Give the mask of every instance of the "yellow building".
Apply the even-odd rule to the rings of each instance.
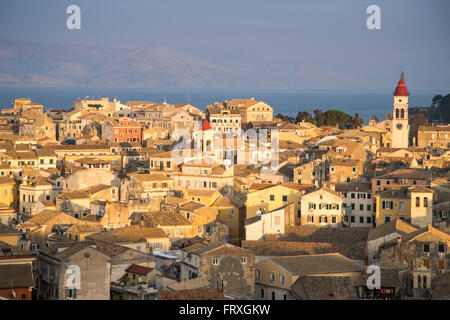
[[[217,218],[227,224],[229,229],[229,241],[232,242],[239,240],[240,229],[244,227],[240,225],[240,217],[239,213],[240,205],[228,197],[219,197],[210,207],[217,208],[218,212]]]
[[[378,193],[376,196],[376,225],[377,227],[387,222],[397,219],[405,220],[410,218],[410,214],[411,210],[410,205],[410,199],[406,189],[391,189]]]
[[[7,225],[0,223],[0,242],[3,242],[16,247],[18,246],[18,241],[20,237],[23,234],[19,231],[17,231],[13,228]]]
[[[102,225],[95,223],[82,223],[78,224],[75,224],[68,228],[66,232],[67,237],[70,239],[78,241],[85,241],[85,237],[88,236],[104,231],[104,229]]]
[[[0,177],[0,223],[8,224],[11,219],[15,218],[15,212],[16,212],[14,208],[17,208],[17,199],[18,201],[17,192],[17,186],[15,180],[12,178],[4,176],[6,177]]]
[[[209,206],[212,204],[221,196],[219,191],[216,189],[211,190],[205,189],[188,189],[184,194],[184,198],[190,200],[200,203],[204,205]]]
[[[249,99],[233,99],[230,101],[225,102],[225,108],[231,110],[240,110],[242,117],[242,122],[246,123],[258,121],[273,121],[273,108],[261,101],[258,101],[253,98]]]
[[[376,196],[376,225],[379,226],[395,219],[402,219],[400,220],[410,219],[412,225],[422,228],[432,224],[432,218],[433,190],[420,186],[411,188],[391,189],[380,192]]]
[[[246,215],[246,219],[256,216],[258,211],[268,212],[284,206],[289,203],[293,203],[295,208],[295,212],[301,211],[301,198],[303,194],[314,189],[314,185],[302,185],[290,183],[276,185],[272,184],[254,184],[250,187],[250,191],[247,195],[246,208],[247,206]]]

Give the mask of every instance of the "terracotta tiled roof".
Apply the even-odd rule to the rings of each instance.
[[[167,236],[163,230],[156,228],[142,228],[137,225],[128,226],[91,235],[86,238],[92,239],[98,241],[110,243],[135,243],[146,242],[147,238],[167,238]]]
[[[268,240],[262,241],[250,241],[246,240],[242,242],[242,247],[253,252],[259,256],[280,256],[303,255],[333,253],[337,252],[352,259],[363,260],[366,258],[366,243],[362,241],[353,243],[325,242],[314,242],[292,241],[272,241]]]
[[[131,265],[131,266],[126,269],[126,272],[143,275],[147,275],[147,274],[155,269],[151,268],[150,268],[134,264]]]
[[[348,276],[300,276],[294,283],[291,288],[292,292],[302,300],[350,300],[357,299],[357,295],[353,285],[352,277]]]
[[[303,255],[276,257],[270,257],[270,260],[287,270],[294,275],[306,275],[351,272],[362,272],[362,267],[348,258],[338,253],[329,253],[327,254]]]
[[[160,226],[186,226],[191,225],[191,222],[185,218],[182,214],[174,211],[152,211],[147,213],[138,213],[133,216],[135,222],[142,221],[144,226],[152,228],[157,228]]]
[[[0,235],[16,234],[20,234],[21,232],[16,230],[13,228],[7,225],[0,222]]]
[[[443,240],[450,241],[450,235],[435,228],[430,225],[428,225],[428,226],[412,232],[402,237],[402,242],[407,242],[412,241],[421,236],[426,238],[429,242]]]
[[[0,289],[11,289],[12,287],[17,288],[28,288],[34,286],[34,282],[32,268],[31,264],[7,264],[5,265],[0,265]]]
[[[370,229],[368,235],[368,241],[378,239],[386,236],[395,232],[399,233],[401,235],[405,235],[412,232],[417,231],[417,228],[399,219],[398,219],[385,223],[373,229]]]
[[[297,241],[314,242],[337,243],[344,243],[349,244],[362,241],[365,242],[368,236],[369,229],[355,228],[344,228],[340,227],[336,228],[327,228],[311,226],[297,226],[295,227],[288,227],[284,235],[280,235],[279,239],[283,241]]]
[[[13,246],[7,243],[0,241],[0,260],[5,259],[10,259],[16,257],[32,257],[35,255],[30,251],[22,250],[15,246]]]

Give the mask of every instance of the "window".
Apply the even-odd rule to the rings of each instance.
[[[360,204],[360,211],[363,211],[364,209],[364,205],[362,204]]]
[[[371,211],[371,206],[369,203],[367,206],[367,211]]]
[[[416,197],[416,207],[420,207],[420,198],[418,197]]]
[[[371,217],[367,217],[367,219],[366,217],[367,223],[371,223]]]
[[[403,201],[399,202],[399,210],[405,210],[405,202],[401,202]]]
[[[336,223],[336,216],[332,216],[332,217],[331,220],[332,218],[332,223]]]
[[[241,263],[243,264],[247,264],[247,257],[241,257]]]
[[[307,222],[309,223],[313,223],[314,221],[314,216],[312,215],[308,215],[307,218]]]
[[[354,199],[355,197],[355,193],[351,193],[351,198]]]
[[[272,193],[270,196],[270,201],[274,201],[274,196]]]
[[[284,202],[288,201],[287,196],[288,195],[283,195],[282,198],[283,203]]]
[[[213,259],[213,265],[218,265],[218,258],[216,257],[214,258]]]
[[[332,168],[331,166],[330,171],[333,172],[335,171],[333,166]]]
[[[380,180],[377,180],[376,184],[378,185],[376,186],[380,186],[381,183]]]
[[[424,252],[430,252],[430,245],[428,244],[424,244]]]
[[[364,217],[362,216],[360,216],[360,223],[364,223]]]
[[[351,223],[354,223],[355,221],[355,217],[353,214],[351,217]]]
[[[443,243],[439,243],[438,246],[438,252],[444,253],[445,251],[445,244]]]
[[[281,285],[285,285],[285,276],[281,274],[280,275],[280,283]]]
[[[77,289],[68,289],[67,297],[70,298],[74,299],[75,298],[77,297]]]
[[[385,209],[393,209],[393,202],[391,201],[382,201],[382,208]]]
[[[273,282],[275,281],[275,274],[276,273],[272,272],[270,274],[270,281]]]
[[[260,293],[260,297],[263,298],[264,298],[264,289],[261,288]]]
[[[255,271],[256,276],[256,280],[260,280],[261,278],[261,274],[260,269],[256,269],[256,273]]]
[[[385,223],[391,222],[390,221],[390,216],[386,216],[385,219]]]
[[[423,201],[423,205],[424,207],[428,207],[428,198],[426,197],[424,197]]]
[[[369,192],[367,195],[367,199],[371,199],[371,194]]]
[[[356,167],[352,167],[352,172],[355,173],[356,171]]]
[[[272,291],[272,300],[275,300],[275,293],[276,292]]]

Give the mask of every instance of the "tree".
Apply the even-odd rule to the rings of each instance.
[[[128,275],[126,272],[119,280],[119,285],[123,287],[124,288],[125,296],[125,300],[128,300],[127,286],[130,284],[130,280]]]
[[[295,123],[298,123],[304,121],[313,123],[313,119],[310,113],[306,111],[299,111],[295,119]]]
[[[414,137],[417,141],[418,130],[420,125],[428,125],[428,120],[426,116],[422,113],[417,113],[409,116],[410,134],[410,143],[412,144]]]
[[[286,115],[284,115],[280,113],[279,113],[274,117],[280,119],[281,119],[281,120],[293,123],[294,122],[294,118]]]
[[[313,111],[314,115],[314,122],[316,126],[320,126],[324,125],[322,117],[322,111],[318,109],[317,109]]]
[[[438,95],[434,96],[432,100],[431,107],[436,108],[438,107],[443,99],[442,95]]]
[[[359,118],[359,114],[357,113],[355,113],[355,116],[351,119],[350,124],[351,122],[351,127],[354,129],[358,128],[364,125],[364,123],[363,119]]]

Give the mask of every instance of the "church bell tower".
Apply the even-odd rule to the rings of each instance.
[[[392,126],[392,136],[391,147],[396,148],[408,148],[409,144],[409,134],[408,111],[408,101],[409,95],[404,79],[404,72],[402,72],[400,79],[394,93],[393,115]]]

